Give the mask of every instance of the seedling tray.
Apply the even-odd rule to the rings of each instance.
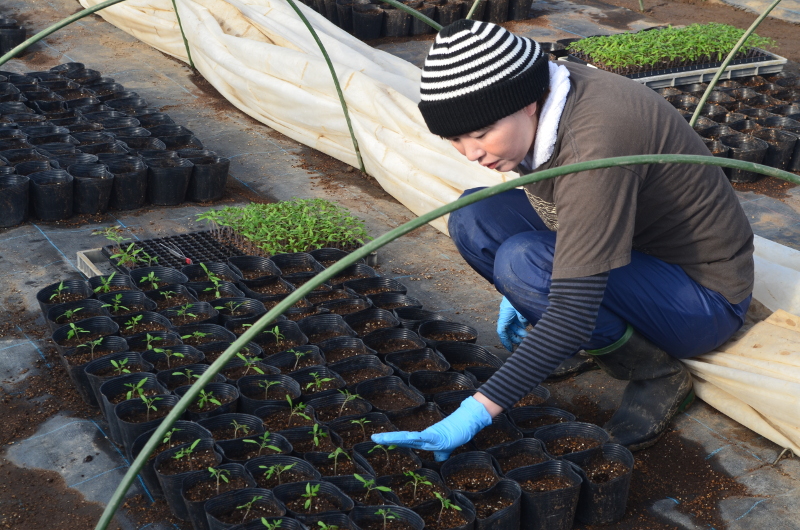
[[[710,81],[716,73],[722,62],[715,62],[696,65],[651,71],[627,75],[624,76],[635,80],[651,88],[658,88]],[[764,76],[782,71],[788,59],[761,49],[756,48],[758,55],[732,61],[720,78],[728,79],[760,75]],[[597,67],[571,54],[558,60],[578,63],[597,68]]]

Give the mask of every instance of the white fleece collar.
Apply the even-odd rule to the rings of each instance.
[[[526,168],[535,169],[550,159],[552,155],[557,137],[558,127],[570,88],[569,75],[569,70],[564,66],[551,61],[549,65],[550,82],[550,92],[541,111],[532,152],[529,152],[520,164]]]

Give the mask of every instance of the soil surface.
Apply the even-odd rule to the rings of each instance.
[[[409,339],[390,339],[371,346],[374,349],[379,353],[384,354],[413,349],[417,349],[419,345],[416,341]]]
[[[467,523],[467,518],[460,510],[452,509],[445,509],[440,511],[439,506],[437,506],[433,509],[429,509],[422,511],[417,511],[418,514],[422,516],[425,522],[425,529],[432,530],[443,530],[461,527]]]
[[[419,405],[416,401],[399,391],[380,391],[372,393],[366,399],[377,409],[395,411]]]
[[[212,449],[205,449],[195,451],[183,458],[178,459],[174,458],[170,458],[161,462],[157,471],[164,475],[173,475],[190,471],[202,470],[218,465],[217,456]]]
[[[486,519],[498,511],[510,507],[513,503],[512,499],[505,497],[498,493],[495,493],[480,501],[471,498],[476,510],[476,519]]]
[[[410,374],[417,371],[434,371],[441,372],[445,371],[444,366],[432,359],[426,359],[428,358],[419,360],[393,363],[400,369]]]
[[[424,410],[414,414],[410,414],[400,418],[393,419],[392,422],[399,430],[410,431],[421,431],[442,420],[445,417],[436,410]]]
[[[503,473],[507,473],[512,470],[521,467],[538,464],[546,460],[545,455],[536,455],[529,453],[519,453],[502,458],[497,458],[498,463],[502,469]]]
[[[370,453],[362,454],[373,468],[377,476],[399,475],[409,471],[414,471],[419,467],[416,461],[408,455],[397,451],[389,451],[388,458],[384,451],[379,448]]]
[[[290,510],[297,513],[308,514],[323,513],[325,512],[338,510],[340,505],[336,499],[327,497],[324,493],[320,493],[312,499],[311,505],[307,508],[304,505],[307,499],[300,497],[284,502],[285,506]]]
[[[513,406],[513,408],[521,407],[526,406],[535,406],[540,405],[546,401],[542,397],[532,393],[524,397]]]
[[[243,477],[225,477],[227,480],[221,478],[218,486],[216,479],[210,479],[196,484],[187,489],[185,496],[189,501],[200,501],[207,500],[217,495],[231,490],[247,488],[249,484]]]
[[[542,415],[529,419],[515,421],[516,426],[522,430],[530,430],[532,431],[540,427],[568,421],[564,417],[552,415]]]
[[[573,485],[572,481],[565,477],[558,475],[547,475],[536,479],[521,481],[520,484],[523,490],[533,493],[553,491],[568,488]]]
[[[381,377],[387,374],[376,368],[369,367],[348,372],[337,372],[345,381],[349,385],[354,385],[364,381]]]
[[[268,503],[260,502],[256,501],[249,510],[247,508],[235,509],[225,513],[213,516],[220,521],[232,525],[241,524],[249,521],[258,520],[263,517],[277,517],[281,515],[281,510],[278,510],[275,505]]]
[[[308,418],[305,418],[297,414],[291,415],[291,412],[287,409],[286,409],[273,412],[267,417],[262,420],[265,429],[271,432],[275,432],[294,427],[314,425],[315,421],[307,414]]]
[[[567,436],[548,441],[545,444],[548,452],[555,457],[575,452],[591,449],[600,446],[600,441],[594,439],[577,436]]]
[[[297,471],[293,469],[290,469],[280,474],[280,477],[274,475],[267,479],[265,472],[254,476],[257,482],[258,486],[266,489],[270,489],[282,484],[305,481],[315,479],[312,474],[301,471]]]
[[[631,470],[621,462],[604,458],[601,454],[593,458],[583,467],[587,477],[590,481],[598,484],[608,482],[629,472]]]
[[[481,451],[492,447],[518,439],[520,436],[518,431],[514,437],[514,430],[504,429],[499,427],[490,425],[479,432],[473,439],[473,441]]]
[[[485,490],[495,485],[499,480],[494,471],[475,467],[471,467],[452,472],[445,478],[445,482],[450,489],[473,492],[477,492]]]
[[[360,355],[365,355],[367,352],[354,348],[337,348],[325,352],[325,356],[329,364],[342,360]]]

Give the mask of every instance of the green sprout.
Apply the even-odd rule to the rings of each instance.
[[[432,483],[425,477],[421,475],[417,474],[412,471],[408,471],[403,474],[408,477],[412,479],[405,484],[413,484],[413,497],[412,502],[416,502],[418,486],[423,485],[432,486]]]
[[[149,421],[149,417],[150,411],[154,412],[158,410],[154,404],[154,403],[163,399],[159,397],[148,397],[142,394],[140,397],[146,408],[146,421]]]
[[[277,453],[281,453],[281,449],[274,445],[270,444],[270,432],[265,432],[255,440],[251,439],[245,439],[243,443],[249,443],[258,445],[259,449],[257,456],[261,456],[262,451],[265,449],[269,449],[274,451]]]
[[[285,338],[285,337],[281,332],[279,326],[276,326],[270,330],[267,330],[263,331],[263,333],[272,335],[275,339],[277,345],[278,344],[279,345]]]
[[[130,240],[122,236],[122,230],[121,226],[117,225],[118,226],[111,226],[101,230],[96,230],[91,233],[92,236],[99,235],[105,236],[109,240],[116,244],[118,247],[122,242]]]
[[[121,309],[129,312],[129,308],[123,305],[122,304],[122,298],[123,296],[121,292],[112,298],[111,303],[106,303],[101,306],[104,307],[112,307],[111,311],[115,313]]]
[[[276,530],[281,527],[281,525],[283,521],[284,520],[280,519],[272,523],[268,522],[266,518],[262,517],[260,521],[265,528],[266,526],[266,530]]]
[[[345,398],[340,407],[338,414],[338,416],[341,416],[346,405],[352,401],[354,401],[361,397],[357,394],[352,394],[349,390],[345,389],[346,390],[338,390]]]
[[[61,296],[66,291],[68,291],[68,287],[65,285],[63,281],[61,281],[57,287],[55,289],[51,295],[49,299],[51,301]]]
[[[300,361],[308,352],[299,351],[292,349],[291,349],[287,352],[294,354],[296,359],[294,366],[292,370],[292,371],[296,371],[298,367]]]
[[[361,482],[364,488],[367,489],[367,498],[374,489],[381,492],[389,492],[393,491],[389,488],[384,486],[377,486],[374,478],[368,480],[358,474],[352,475],[360,482]]]
[[[248,374],[251,369],[259,374],[263,375],[264,371],[256,364],[261,360],[258,358],[250,358],[246,357],[241,353],[237,353],[237,357],[241,359],[244,363],[246,369],[243,376],[249,375]]]
[[[128,391],[126,394],[126,399],[130,400],[136,398],[141,398],[145,396],[144,391],[144,386],[148,380],[146,378],[142,378],[136,383],[125,383],[124,386],[130,389]]]
[[[441,523],[441,518],[445,509],[452,509],[457,511],[461,511],[461,507],[458,506],[442,495],[438,492],[434,492],[435,497],[440,501],[441,508],[437,520],[437,522]]]
[[[162,337],[152,335],[149,333],[147,333],[145,339],[146,344],[146,348],[147,350],[151,350],[154,348],[153,343],[157,342],[162,341],[165,339]]]
[[[231,474],[230,470],[222,469],[217,469],[210,467],[208,469],[212,479],[216,479],[216,493],[219,494],[220,490],[219,492],[221,481],[224,481],[226,484],[229,483],[229,478]]]
[[[328,437],[328,433],[324,432],[320,426],[320,425],[315,423],[313,426],[311,431],[308,431],[308,434],[312,434],[313,438],[313,443],[315,447],[319,447],[321,440]]]
[[[113,367],[113,372],[117,375],[127,374],[131,373],[130,369],[126,368],[129,360],[125,358],[118,361],[114,360],[110,360],[110,362]]]
[[[240,307],[244,305],[244,302],[228,301],[222,305],[213,307],[219,311],[227,311],[231,315],[235,315],[235,313]]]
[[[93,293],[107,293],[111,291],[111,283],[117,272],[114,272],[108,276],[100,277],[100,285],[93,289]]]
[[[253,496],[253,498],[248,502],[242,505],[236,507],[237,510],[246,510],[241,523],[243,523],[246,521],[249,514],[256,502],[264,498],[263,496]]]
[[[76,347],[76,351],[81,348],[89,348],[90,352],[90,358],[93,360],[96,348],[103,344],[103,337],[100,338],[81,344]]]
[[[72,319],[76,314],[85,308],[77,307],[79,308],[69,309],[57,317],[56,316],[55,322],[58,322],[63,319],[68,320]]]
[[[203,341],[201,340],[207,337],[212,336],[212,333],[208,333],[204,332],[198,330],[186,335],[181,335],[181,339],[185,341],[188,340]],[[189,315],[193,317],[196,315]]]
[[[257,386],[264,389],[265,393],[264,398],[266,401],[268,398],[268,393],[270,388],[275,385],[279,385],[282,383],[279,381],[258,380]]]
[[[293,464],[282,465],[278,464],[267,467],[268,466],[259,466],[260,469],[265,469],[265,476],[268,481],[274,476],[277,478],[279,486],[281,483],[281,475],[286,472],[292,469],[297,463],[291,463]]]
[[[176,452],[172,457],[173,459],[180,460],[188,457],[193,454],[194,450],[201,440],[197,439],[188,447],[183,448]]]
[[[328,382],[335,380],[330,377],[324,378],[319,376],[317,372],[310,373],[314,380],[305,385],[305,391],[317,392],[321,390],[323,385]]]
[[[162,280],[156,275],[155,271],[151,271],[145,276],[139,279],[139,283],[149,283],[152,289],[158,289],[158,285]]]
[[[302,412],[306,409],[306,403],[301,403],[293,404],[291,397],[287,393],[286,398],[289,404],[290,410],[290,414],[288,420],[287,428],[291,426],[293,416],[297,416],[306,419],[307,421],[311,421],[311,417]]]
[[[176,310],[176,316],[181,317],[188,317],[195,318],[197,315],[188,311],[191,309],[192,303],[187,303],[182,306]]]
[[[174,372],[170,375],[175,376],[184,376],[187,380],[187,384],[191,384],[191,380],[199,378],[200,376],[199,374],[195,374],[190,368],[186,368],[183,372]]]
[[[367,453],[370,454],[379,449],[385,453],[386,459],[386,465],[390,465],[390,457],[389,452],[397,448],[397,445],[390,445],[386,447],[380,444],[375,444]]]
[[[135,243],[131,243],[123,250],[121,246],[117,248],[117,253],[111,255],[109,259],[116,260],[117,265],[123,267],[134,268],[137,262],[138,258],[137,259],[138,254],[142,252],[141,248],[136,247]]]
[[[163,444],[169,444],[171,441],[173,435],[177,432],[183,430],[178,428],[177,428],[173,428],[166,432],[162,441]]]
[[[371,423],[371,421],[366,419],[367,418],[358,418],[360,419],[356,419],[350,420],[350,424],[358,424],[362,431],[362,440],[366,440],[367,436],[365,430],[365,424],[370,423]]]
[[[215,398],[212,391],[207,391],[201,390],[196,404],[199,409],[202,410],[207,406],[211,404],[218,406],[221,406],[221,402]]]
[[[140,324],[143,319],[144,315],[143,314],[139,314],[128,319],[125,323],[125,329],[132,333],[136,333],[136,326]]]
[[[387,521],[396,519],[396,515],[391,509],[388,508],[384,509],[380,509],[375,512],[375,515],[379,515],[383,517],[383,529],[386,530]]]
[[[66,337],[68,341],[74,338],[78,339],[81,333],[88,333],[90,332],[78,326],[74,323],[69,323],[69,330]]]
[[[306,499],[304,503],[304,509],[309,510],[312,504],[313,499],[317,497],[320,488],[320,484],[313,485],[310,483],[306,483],[305,493],[300,496]]]
[[[333,452],[329,454],[328,459],[334,459],[334,465],[333,474],[336,475],[337,473],[338,457],[344,456],[348,460],[352,460],[348,453],[338,446]]]
[[[176,352],[171,349],[154,348],[153,351],[156,353],[163,353],[165,357],[167,364],[167,369],[171,368],[170,367],[170,360],[172,357],[179,358],[185,358],[184,353]]]

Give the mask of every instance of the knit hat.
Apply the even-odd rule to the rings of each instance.
[[[440,30],[425,60],[421,79],[419,108],[431,133],[446,137],[458,136],[483,128],[539,100],[549,86],[549,72],[548,61],[539,44],[528,38],[517,36],[495,24],[462,19]]]

